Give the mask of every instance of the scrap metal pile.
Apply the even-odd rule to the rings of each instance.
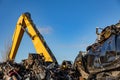
[[[98,27],[96,31],[98,37],[95,43],[90,46],[88,46],[86,50],[87,50],[86,55],[81,55],[84,53],[80,52],[80,53],[77,57],[75,62],[77,67],[79,68],[77,69],[81,71],[80,72],[83,78],[88,79],[89,77],[89,79],[106,80],[120,80],[120,23],[117,23],[117,24],[109,26],[105,27],[107,28],[102,29],[101,33],[98,32]],[[80,63],[77,63],[78,62]]]
[[[8,61],[0,64],[0,79],[3,80],[79,80],[79,74],[74,68],[73,70],[72,63],[69,61],[63,61],[62,65],[57,65],[54,63],[45,63],[43,55],[35,54],[29,54],[29,55],[28,59],[22,61],[22,63],[18,63],[20,64],[14,62],[10,62]]]

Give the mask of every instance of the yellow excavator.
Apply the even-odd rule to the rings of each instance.
[[[45,60],[45,62],[49,62],[56,63],[57,65],[57,61],[55,57],[49,48],[45,41],[43,37],[38,30],[33,22],[31,18],[30,13],[26,12],[28,13],[25,13],[20,16],[16,25],[16,28],[13,35],[11,48],[8,56],[9,61],[14,61],[15,58],[19,47],[23,36],[25,31],[29,36],[31,39],[33,43],[37,54],[40,54],[44,56]]]

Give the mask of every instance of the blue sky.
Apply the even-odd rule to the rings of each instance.
[[[60,64],[63,60],[69,60],[74,61],[75,57],[76,57],[80,50],[85,51],[87,46],[91,44],[95,41],[96,37],[95,30],[96,27],[103,27],[103,28],[109,25],[117,23],[120,19],[120,0],[33,0],[6,0],[0,0],[0,47],[0,51],[1,57],[3,56],[6,51],[8,44],[10,44],[15,27],[17,21],[20,15],[25,12],[30,12],[33,20],[37,27],[41,32],[41,33],[44,37],[48,45],[54,54]],[[17,62],[20,62],[21,59],[23,59],[27,58],[28,54],[28,53],[32,52],[33,54],[35,51],[33,45],[29,37],[25,34],[21,43],[16,59]]]

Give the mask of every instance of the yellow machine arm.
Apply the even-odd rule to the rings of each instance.
[[[16,25],[16,28],[13,36],[11,49],[9,55],[8,54],[9,60],[14,60],[18,49],[22,38],[25,31],[28,35],[29,35],[32,40],[33,43],[37,53],[39,54],[43,54],[44,58],[45,56],[45,61],[48,62],[57,62],[57,61],[53,54],[47,45],[45,41],[42,36],[38,30],[35,26],[32,20],[31,19],[30,15],[29,13],[25,13],[20,16]]]

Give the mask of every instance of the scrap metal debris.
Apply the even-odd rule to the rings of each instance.
[[[29,55],[28,59],[22,61],[21,63],[17,63],[8,61],[0,64],[0,79],[7,80],[79,80],[79,74],[75,72],[77,71],[74,68],[73,70],[72,63],[69,61],[62,61],[64,62],[60,65],[57,65],[53,63],[49,64],[49,65],[46,63],[45,63],[43,55],[35,54],[29,54]]]

